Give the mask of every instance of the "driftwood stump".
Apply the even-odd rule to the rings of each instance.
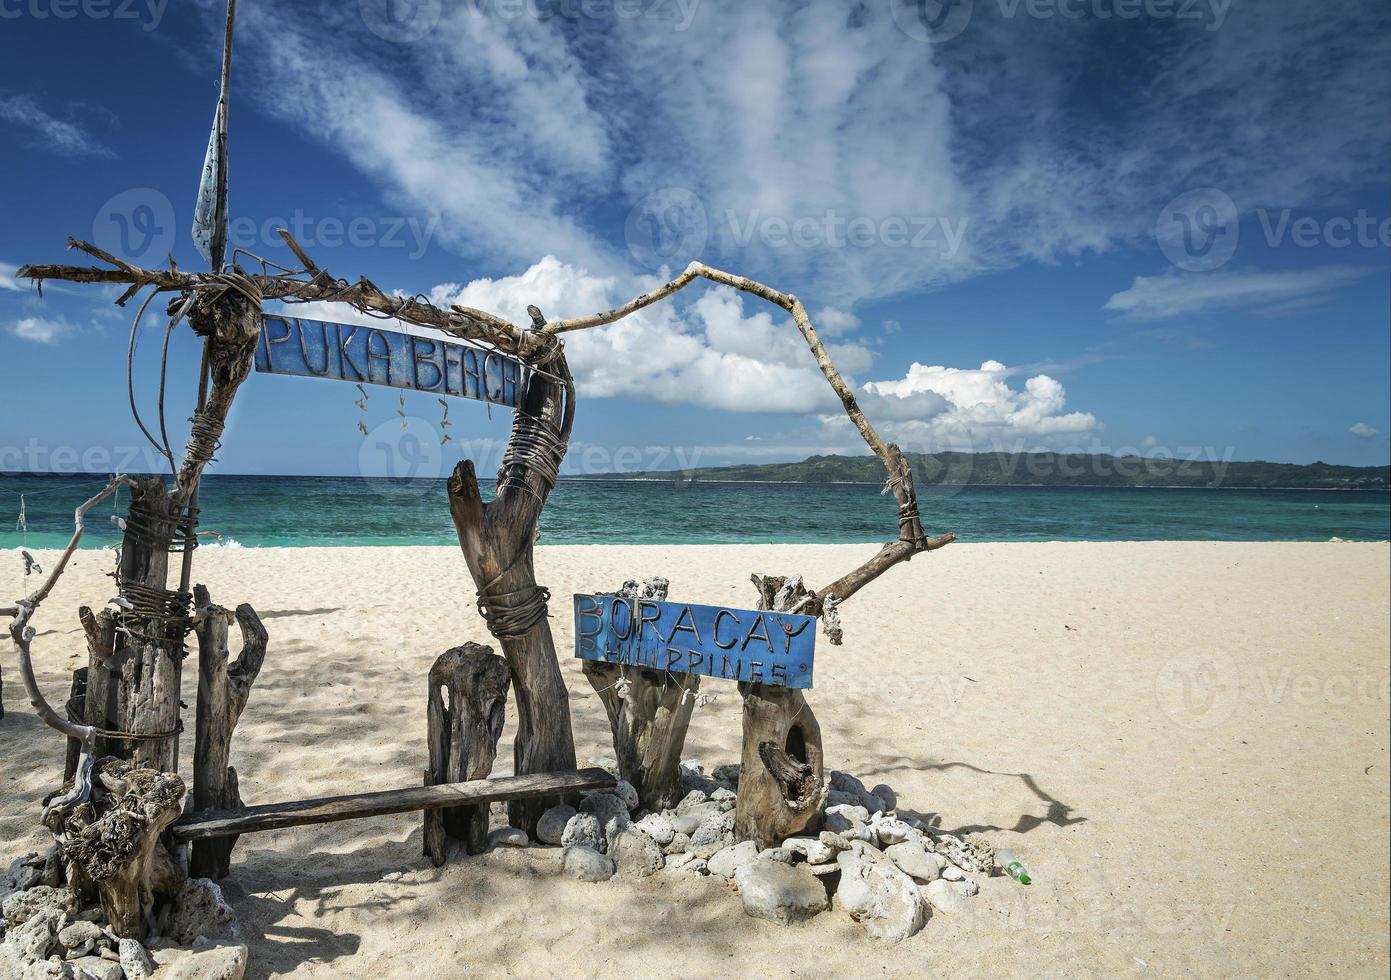
[[[820,727],[801,690],[742,681],[738,686],[743,699],[743,737],[735,829],[736,839],[756,841],[760,847],[775,847],[788,837],[810,833],[818,828],[826,793],[823,787],[823,754]],[[788,611],[809,594],[797,579],[754,576],[753,581],[760,594],[758,609]]]
[[[73,671],[69,698],[65,705],[65,714],[68,720],[79,725],[85,724],[86,696],[88,668],[84,667]],[[63,782],[71,780],[76,772],[81,759],[82,742],[79,738],[69,737],[66,741],[66,750]]]
[[[211,603],[207,588],[199,584],[194,590],[196,634],[199,652],[199,671],[193,771],[193,810],[233,809],[242,807],[236,770],[229,763],[231,738],[264,660],[269,635],[251,605],[242,603],[234,614]],[[188,868],[191,877],[225,878],[236,836],[194,841]],[[242,649],[236,661],[229,663],[228,634],[231,621],[237,621],[242,635]]]
[[[69,885],[85,905],[97,900],[114,932],[122,938],[144,939],[157,903],[173,899],[185,879],[159,838],[180,815],[186,786],[178,775],[140,767],[131,761],[107,758],[93,766],[96,777],[90,798],[76,806],[49,809],[45,820],[59,842]]]
[[[427,716],[429,767],[424,771],[426,787],[486,778],[491,772],[504,722],[511,673],[505,660],[487,646],[469,643],[441,654],[429,671]],[[490,816],[487,804],[424,810],[424,852],[436,867],[444,864],[446,837],[461,841],[469,855],[485,851]]]
[[[462,460],[448,481],[449,505],[462,550],[478,592],[479,607],[510,668],[516,697],[517,729],[514,752],[514,774],[523,775],[575,769],[575,755],[567,689],[561,673],[547,614],[548,591],[537,585],[532,554],[539,517],[564,457],[574,414],[574,393],[563,353],[558,343],[527,377],[526,389],[514,414],[512,434],[499,471],[496,496],[484,504],[472,460]],[[509,801],[509,821],[534,838],[537,820],[558,798]]]
[[[637,789],[643,808],[656,812],[675,807],[684,795],[680,771],[681,753],[702,678],[697,674],[675,675],[662,671],[587,660],[582,663],[583,672],[606,708],[620,775]],[[669,582],[656,576],[641,583],[630,579],[617,594],[628,598],[666,600]]]
[[[133,759],[145,767],[168,772],[178,771],[179,699],[186,609],[178,607],[178,597],[166,591],[169,553],[178,517],[164,481],[157,477],[135,477],[118,570],[121,609],[104,609],[84,625],[88,632],[89,660],[85,720],[104,731],[130,733],[129,737],[98,737],[94,755]]]

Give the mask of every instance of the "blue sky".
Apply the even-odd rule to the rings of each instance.
[[[1385,465],[1391,414],[1388,284],[1391,267],[1391,16],[1385,3],[1263,0],[894,0],[737,3],[708,0],[241,0],[231,115],[231,242],[289,265],[273,229],[284,224],[334,273],[524,319],[528,302],[555,318],[597,311],[642,291],[697,258],[800,296],[879,427],[909,449],[1051,449]],[[0,469],[150,468],[125,402],[124,354],[135,307],[114,308],[115,290],[48,283],[42,298],[13,275],[23,262],[63,261],[66,235],[86,238],[142,264],[202,268],[188,229],[215,97],[222,3],[151,0],[0,0],[0,364]],[[864,452],[788,319],[750,297],[700,285],[633,319],[575,336],[567,345],[582,399],[568,469],[595,471],[801,458],[815,452]],[[457,401],[443,430],[435,397],[373,388],[364,413],[350,384],[253,375],[241,393],[218,462],[220,472],[360,473],[382,468],[444,474],[463,453],[495,466],[507,413]],[[182,331],[171,354],[170,424],[181,433],[191,406],[198,345]],[[152,411],[162,324],[155,315],[142,327],[135,390]]]

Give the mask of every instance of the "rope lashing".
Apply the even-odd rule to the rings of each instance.
[[[508,478],[514,467],[534,472],[542,479],[548,490],[554,487],[568,447],[557,424],[550,419],[532,415],[518,409],[515,415],[511,434],[498,471],[499,489],[508,485],[522,486]]]
[[[123,582],[121,586],[122,597],[130,603],[129,613],[142,619],[171,624],[188,624],[192,623],[191,610],[192,594],[183,592],[177,592],[136,582]]]
[[[489,594],[479,591],[477,606],[486,623],[490,633],[498,639],[523,635],[547,617],[551,595],[548,589],[541,585],[527,589]]]
[[[508,477],[517,469],[536,473],[543,482],[547,491],[554,488],[568,448],[568,442],[558,423],[550,418],[533,415],[520,405],[515,412],[511,433],[498,470],[498,490],[511,486],[530,491],[520,480]],[[550,335],[543,347],[527,356],[528,369],[538,369],[562,356],[563,344],[558,336]],[[573,383],[562,378],[561,383],[565,398],[573,399]]]
[[[518,590],[495,592],[495,587],[516,565],[528,550],[524,548],[517,553],[509,564],[477,592],[477,607],[491,634],[498,639],[523,635],[547,617],[551,595],[548,589],[540,585]]]

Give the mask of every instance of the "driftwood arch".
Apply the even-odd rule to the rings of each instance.
[[[195,332],[205,338],[205,381],[183,465],[175,469],[172,491],[159,479],[118,478],[132,487],[133,504],[122,559],[121,598],[143,615],[147,627],[121,641],[148,667],[141,676],[166,678],[155,691],[128,691],[116,697],[120,716],[112,727],[144,737],[105,746],[156,772],[176,772],[178,711],[178,658],[170,651],[194,627],[186,551],[177,592],[168,592],[168,554],[175,539],[192,535],[200,473],[212,457],[236,391],[251,371],[263,301],[346,303],[363,313],[426,327],[516,356],[529,369],[492,500],[483,501],[473,461],[462,460],[448,481],[449,508],[488,629],[499,641],[512,673],[517,700],[516,778],[574,769],[575,755],[568,700],[547,615],[548,591],[536,582],[533,550],[537,522],[564,460],[575,411],[575,391],[565,356],[563,335],[615,322],[672,295],[699,279],[750,293],[787,311],[855,428],[886,469],[886,486],[898,504],[898,535],[862,564],[816,590],[807,590],[799,579],[755,579],[761,606],[821,617],[832,643],[840,642],[834,609],[896,564],[951,543],[955,535],[928,536],[923,528],[910,467],[897,446],[881,438],[832,361],[799,299],[758,282],[695,262],[670,282],[606,312],[551,322],[530,306],[531,324],[520,326],[492,313],[456,306],[444,310],[420,298],[387,294],[365,277],[352,282],[330,276],[283,229],[280,233],[302,266],[294,271],[241,251],[222,273],[139,268],[81,240],[69,239],[68,245],[99,260],[104,266],[26,265],[17,272],[41,289],[45,280],[125,285],[118,307],[149,287],[149,297],[170,292],[171,331],[186,313]],[[745,703],[745,749],[737,825],[740,835],[766,842],[810,826],[822,803],[819,728],[804,697],[786,698],[757,684],[740,684]],[[115,490],[117,481],[78,511],[74,538],[40,590],[7,610],[24,680],[37,712],[51,727],[79,741],[82,750],[72,786],[47,808],[68,812],[91,799],[95,746],[111,732],[63,719],[38,691],[31,662],[32,618],[80,540],[84,510]],[[522,799],[510,800],[510,821],[532,833],[540,815],[556,798],[539,795],[573,787],[539,777]],[[624,775],[668,793],[684,733],[683,724],[661,757],[666,773],[641,773],[639,760]],[[112,624],[88,613],[83,619],[94,650],[112,641]],[[341,808],[308,806],[299,806],[298,822],[345,818]],[[283,812],[255,826],[252,817],[218,823],[244,830],[288,825]],[[175,831],[176,840],[218,835],[207,826]],[[211,859],[225,870],[226,852]],[[621,758],[642,760],[642,753],[620,753]]]

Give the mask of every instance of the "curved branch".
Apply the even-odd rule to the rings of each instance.
[[[865,442],[885,466],[888,476],[886,487],[893,492],[899,507],[900,540],[886,544],[873,559],[815,594],[802,611],[820,617],[824,601],[831,596],[842,602],[896,563],[909,560],[916,553],[935,550],[955,540],[954,533],[928,538],[921,524],[911,470],[897,445],[883,440],[859,406],[852,389],[835,366],[815,330],[804,305],[794,296],[774,289],[758,281],[719,270],[694,261],[679,276],[656,289],[640,295],[625,304],[605,312],[546,324],[541,331],[555,335],[612,323],[668,297],[700,278],[753,294],[789,312],[822,372]]]
[[[929,538],[922,527],[911,468],[897,445],[885,441],[863,413],[853,391],[834,364],[818,336],[804,305],[793,295],[779,291],[760,282],[693,261],[678,277],[613,309],[599,313],[541,324],[539,329],[524,329],[492,313],[454,306],[448,312],[420,299],[386,295],[365,277],[354,283],[335,279],[313,262],[287,231],[279,232],[304,267],[299,271],[253,276],[266,298],[299,301],[343,302],[367,313],[392,317],[465,339],[485,342],[529,360],[544,358],[555,348],[561,334],[613,323],[669,297],[699,278],[752,294],[788,311],[860,436],[886,467],[887,485],[898,503],[899,540],[888,544],[868,562],[815,594],[806,611],[820,616],[822,603],[832,595],[841,602],[898,562],[909,560],[916,553],[934,550],[955,540],[953,533]],[[69,238],[69,244],[111,265],[113,269],[26,265],[17,274],[40,283],[47,278],[74,281],[132,283],[132,289],[117,302],[124,302],[136,289],[148,285],[163,291],[225,287],[224,281],[212,274],[191,274],[173,270],[141,270],[85,242]],[[503,479],[504,487],[517,487],[533,504],[543,502],[547,488],[532,486],[534,475],[517,474],[523,484]],[[501,494],[507,507],[527,507],[518,494]],[[573,412],[573,397],[565,397],[566,435]]]
[[[13,616],[9,631],[17,650],[19,669],[31,704],[41,720],[64,736],[79,740],[81,750],[73,785],[65,794],[48,802],[44,812],[86,801],[91,791],[90,777],[93,750],[97,733],[96,727],[76,724],[56,712],[44,697],[38,686],[32,664],[31,643],[35,633],[29,622],[41,602],[49,595],[77,547],[85,529],[85,515],[91,508],[111,495],[121,486],[134,483],[128,476],[118,475],[112,478],[104,489],[76,509],[74,517],[75,530],[66,548],[39,589],[8,609],[0,610]]]
[[[430,327],[459,338],[490,343],[507,353],[532,354],[548,340],[537,332],[524,331],[504,319],[485,312],[455,306],[447,312],[418,297],[388,295],[365,277],[354,283],[335,278],[311,261],[286,230],[279,232],[305,268],[251,276],[265,298],[301,302],[342,302],[368,314],[398,319],[421,326]],[[129,284],[131,288],[117,300],[120,306],[139,289],[149,286],[159,291],[176,291],[226,288],[226,280],[217,273],[190,273],[175,269],[144,269],[127,263],[80,239],[68,238],[68,247],[82,251],[113,267],[109,269],[55,264],[31,264],[23,266],[16,275],[40,284],[47,279],[76,282]]]

